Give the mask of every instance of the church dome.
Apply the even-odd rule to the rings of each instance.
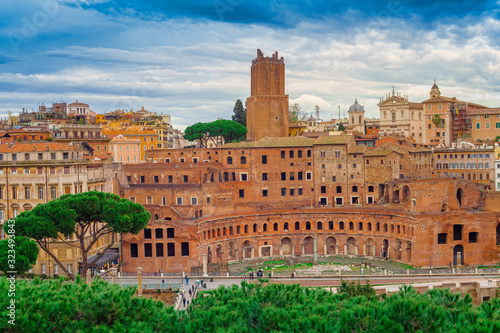
[[[357,101],[357,97],[354,104],[350,106],[349,111],[350,112],[363,112],[365,111],[363,106],[361,106]]]

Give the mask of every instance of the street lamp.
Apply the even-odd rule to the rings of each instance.
[[[432,269],[432,255],[430,255],[430,269]]]

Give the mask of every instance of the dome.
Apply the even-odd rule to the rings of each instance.
[[[360,105],[357,101],[357,99],[356,99],[354,104],[350,106],[349,111],[350,112],[363,112],[365,111],[363,106]]]

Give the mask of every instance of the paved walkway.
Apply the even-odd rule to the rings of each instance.
[[[189,305],[191,305],[193,298],[195,298],[197,292],[201,286],[201,284],[197,282],[198,280],[194,281],[190,280],[189,284],[185,284],[183,285],[184,289],[185,289],[183,294],[185,299],[186,299],[186,302],[182,301],[181,302],[178,311],[185,310],[186,310]],[[191,289],[191,295],[189,292]]]

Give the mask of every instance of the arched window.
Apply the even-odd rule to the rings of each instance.
[[[362,222],[358,222],[358,230],[363,230],[363,223]]]
[[[391,232],[394,233],[394,226],[395,225],[391,224]]]
[[[237,234],[240,234],[241,230],[240,226],[237,226],[236,231]]]
[[[244,228],[244,232],[245,234],[248,233],[248,225],[245,225]]]
[[[370,232],[372,229],[372,223],[370,222],[368,222],[367,227]]]
[[[229,234],[232,235],[233,235],[233,228],[231,225],[229,228]]]
[[[380,231],[380,223],[377,222],[376,225],[376,231]]]
[[[229,176],[228,172],[224,172],[223,175],[223,181],[227,182],[228,180],[229,182]]]
[[[353,222],[349,222],[349,230],[354,230],[354,223]]]
[[[217,231],[217,237],[220,237],[220,228],[218,228]]]
[[[335,152],[335,157],[340,157],[340,152],[341,151],[337,150]]]
[[[236,181],[236,179],[235,172],[232,172],[232,181]]]
[[[206,231],[203,231],[203,239],[206,240]]]
[[[233,164],[232,157],[228,156],[227,159],[227,163],[228,165],[232,165]]]
[[[352,116],[352,124],[354,124],[354,116]]]
[[[319,221],[317,223],[317,230],[322,230],[322,223],[323,222]]]
[[[255,222],[253,225],[253,231],[254,233],[257,232],[257,225]]]
[[[396,114],[394,111],[392,114],[392,122],[395,122],[396,118]]]
[[[289,230],[289,226],[288,222],[285,222],[284,225],[284,230]]]
[[[399,234],[401,232],[400,227],[400,225],[397,225],[397,233]]]
[[[299,222],[295,222],[295,230],[300,230],[300,223]]]
[[[267,232],[267,223],[264,223],[263,226],[263,231],[266,232]]]
[[[383,228],[384,226],[384,230],[382,231],[387,232],[388,230],[388,226],[385,222]]]
[[[359,124],[361,124],[362,123],[361,116],[359,116]]]
[[[334,229],[334,225],[333,221],[329,221],[328,224],[329,226],[329,230],[333,230]]]
[[[273,225],[273,229],[274,231],[278,231],[278,223],[274,223]]]
[[[345,222],[341,221],[339,223],[339,228],[340,230],[344,230],[344,223]]]
[[[226,236],[226,227],[224,227],[223,230],[223,236]]]
[[[306,223],[306,230],[311,230],[311,224],[308,220]]]

